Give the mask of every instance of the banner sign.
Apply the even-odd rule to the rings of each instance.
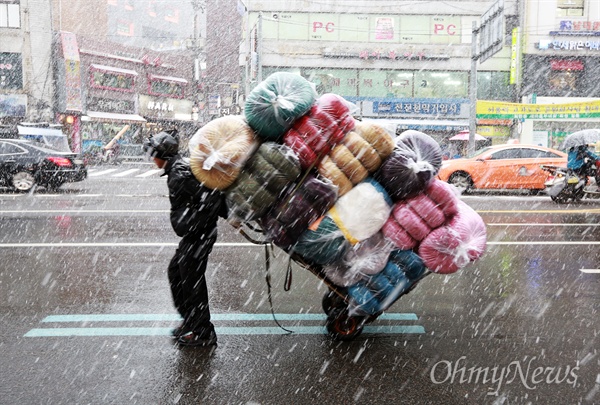
[[[573,103],[557,104],[525,104],[483,100],[485,101],[477,101],[476,110],[476,114],[477,118],[499,119],[561,119],[584,118],[600,118],[600,101],[593,101]]]

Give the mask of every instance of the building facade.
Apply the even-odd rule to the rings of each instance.
[[[51,62],[52,50],[52,30],[50,17],[51,11],[49,2],[41,0],[1,0],[0,5],[0,134],[10,134],[16,132],[16,124],[23,121],[33,122],[52,121],[52,106],[54,93]]]
[[[246,81],[245,85],[247,92],[259,81],[275,71],[288,71],[300,74],[314,83],[319,94],[332,92],[343,96],[358,106],[360,116],[366,119],[378,119],[395,125],[397,130],[416,129],[432,134],[440,143],[460,130],[469,128],[469,74],[471,67],[473,20],[480,24],[481,15],[490,7],[490,1],[464,1],[442,2],[436,4],[405,1],[320,2],[307,4],[301,1],[280,2],[246,0],[245,39],[240,48],[240,60],[245,62]],[[504,9],[506,19],[505,46],[502,51],[478,66],[478,98],[514,101],[516,87],[510,84],[511,30],[518,23],[516,3],[506,1]],[[504,142],[510,135],[512,121],[486,121],[477,129],[498,143]]]
[[[600,88],[598,77],[600,70],[600,2],[593,0],[528,0],[523,8],[524,17],[523,80],[520,97],[523,103],[546,105],[570,105],[557,111],[551,111],[538,117],[531,115],[521,118],[523,128],[521,134],[522,141],[526,142],[558,147],[565,135],[580,129],[591,128],[598,128],[600,123]]]

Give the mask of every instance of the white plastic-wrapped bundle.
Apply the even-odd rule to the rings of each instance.
[[[486,248],[486,226],[481,217],[470,207],[458,199],[458,212],[449,223],[431,232],[421,243],[418,251],[425,264],[432,272],[444,274],[453,273],[482,256]]]
[[[351,244],[355,244],[372,236],[378,232],[389,217],[391,209],[392,202],[387,193],[378,183],[371,178],[364,180],[343,196],[338,199],[336,203],[327,215],[333,219],[335,223],[343,233],[346,238]]]
[[[189,141],[190,161],[190,167],[195,177],[206,186],[213,189],[223,190],[230,186],[236,179],[245,163],[256,149],[259,144],[252,130],[242,116],[225,116],[214,120],[210,122],[196,132]]]
[[[357,282],[364,277],[376,274],[382,271],[388,262],[390,252],[396,248],[378,232],[378,233],[346,250],[345,254],[342,259],[330,265],[324,267],[323,271],[330,281],[339,286],[343,287],[347,287]]]

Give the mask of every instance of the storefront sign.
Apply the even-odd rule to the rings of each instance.
[[[600,41],[580,41],[558,40],[540,40],[538,45],[538,49],[542,50],[575,51],[600,51]]]
[[[438,115],[445,116],[450,115],[455,116],[460,115],[460,103],[444,102],[416,101],[402,100],[401,101],[385,102],[377,101],[373,102],[373,112],[379,114],[405,114],[428,115]]]
[[[439,44],[459,44],[461,40],[461,16],[380,14],[324,13],[320,12],[310,13],[302,13],[274,12],[272,13],[263,13],[262,30],[262,38],[267,39],[317,41],[328,41],[362,43],[402,43]],[[250,13],[250,26],[255,26],[258,19],[258,13]]]
[[[125,100],[111,99],[96,97],[89,97],[87,104],[87,109],[90,110],[104,112],[108,112],[124,114],[135,114],[135,104],[133,100]]]
[[[193,104],[190,100],[186,100],[162,97],[155,97],[147,95],[139,95],[139,111],[141,115],[147,118],[161,119],[190,120],[191,118]]]
[[[22,59],[22,55],[19,53],[0,53],[0,89],[12,89],[14,90],[23,88]]]
[[[554,70],[559,70],[564,71],[562,70],[573,71],[584,71],[584,65],[582,61],[577,60],[555,59],[550,61],[551,69]]]
[[[21,94],[0,94],[0,118],[5,117],[25,117],[27,108],[27,95]]]
[[[600,35],[600,21],[592,21],[570,20],[561,20],[559,24],[559,31],[551,31],[549,35],[560,35],[583,36],[595,36]]]
[[[518,27],[514,27],[512,31],[511,44],[511,59],[509,79],[509,84],[515,84],[517,80],[518,68],[519,55],[518,42]]]
[[[561,119],[584,118],[600,118],[600,101],[592,101],[575,103],[555,104],[525,104],[491,101],[477,101],[476,112],[477,118],[500,119]]]
[[[404,50],[398,50],[384,51],[372,49],[367,49],[356,52],[351,52],[340,50],[325,49],[322,53],[323,57],[338,58],[358,58],[367,60],[372,59],[408,60],[448,60],[450,55],[442,54],[437,54],[427,53],[424,51],[416,51],[412,50],[408,51]]]
[[[65,84],[66,100],[65,111],[83,111],[82,87],[80,73],[80,62],[77,60],[65,60]]]

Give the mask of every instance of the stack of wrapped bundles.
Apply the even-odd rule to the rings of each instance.
[[[228,116],[211,121],[190,139],[190,162],[194,175],[207,186],[224,191],[232,219],[243,222],[253,221],[261,225],[266,236],[272,243],[316,268],[331,285],[346,293],[349,309],[352,314],[375,315],[385,310],[400,296],[411,288],[427,271],[443,274],[453,273],[481,257],[486,247],[486,229],[481,217],[458,198],[452,186],[435,179],[442,163],[442,153],[437,141],[422,132],[406,131],[394,140],[388,132],[374,123],[357,121],[352,117],[358,108],[339,95],[327,94],[317,97],[314,86],[299,75],[279,72],[269,76],[248,95],[243,116]]]

